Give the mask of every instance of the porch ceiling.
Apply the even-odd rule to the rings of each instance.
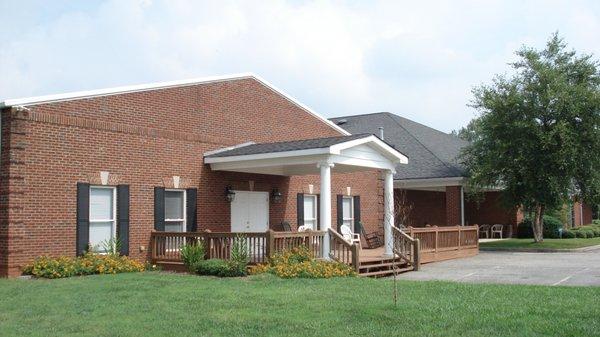
[[[203,162],[210,165],[213,170],[253,173],[286,176],[319,174],[319,163],[326,163],[333,164],[333,172],[347,173],[372,169],[378,169],[394,171],[397,164],[407,164],[408,158],[378,138],[372,135],[354,135],[346,136],[323,138],[286,142],[256,144],[250,143],[205,153]]]

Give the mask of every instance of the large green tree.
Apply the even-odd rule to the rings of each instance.
[[[545,210],[558,207],[574,195],[586,201],[598,203],[600,194],[600,82],[599,65],[591,55],[582,55],[568,49],[563,40],[555,32],[543,50],[524,47],[515,53],[519,60],[510,64],[512,71],[510,75],[496,76],[490,85],[481,85],[473,90],[474,99],[472,104],[479,112],[470,144],[463,153],[463,161],[469,174],[471,188],[476,192],[491,186],[502,187],[504,201],[513,207],[522,207],[533,214],[534,241],[543,242],[543,217]]]

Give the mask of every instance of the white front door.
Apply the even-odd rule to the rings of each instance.
[[[268,192],[235,191],[235,197],[231,204],[231,232],[264,232],[268,230],[269,226],[269,196]]]

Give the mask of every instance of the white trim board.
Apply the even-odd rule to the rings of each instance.
[[[343,135],[350,135],[350,133],[305,105],[284,91],[279,89],[261,77],[253,73],[242,73],[218,76],[214,76],[182,80],[116,87],[101,89],[58,94],[31,97],[15,99],[8,99],[0,102],[0,108],[16,106],[27,106],[60,101],[64,101],[87,98],[137,92],[152,90],[194,85],[251,78],[261,83],[271,90],[285,98],[308,113],[319,119]]]

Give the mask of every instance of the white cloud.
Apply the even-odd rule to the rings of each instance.
[[[256,72],[326,116],[363,113],[388,110],[447,131],[464,125],[474,114],[467,106],[472,86],[489,80],[494,73],[504,72],[514,50],[524,43],[542,46],[551,32],[558,30],[577,50],[600,53],[600,8],[595,2],[575,1],[504,2],[448,1],[417,3],[390,1],[348,3],[336,1],[297,2],[271,1],[131,1],[113,0],[96,3],[53,3],[51,7],[42,3],[0,4],[0,18],[11,26],[1,32],[0,69],[4,79],[0,83],[0,97],[16,97],[247,71]],[[31,8],[42,9],[32,14]]]

